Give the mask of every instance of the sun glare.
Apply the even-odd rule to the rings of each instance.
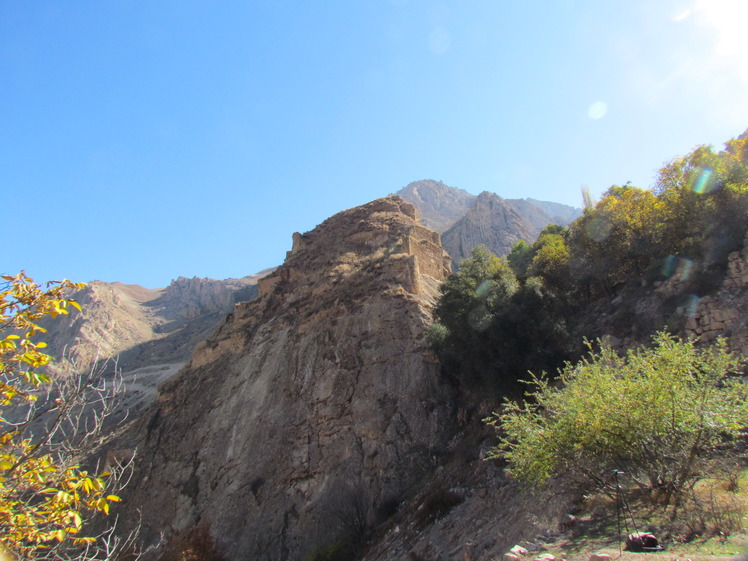
[[[712,28],[717,32],[716,42],[714,50],[716,54],[727,57],[735,57],[739,66],[738,70],[742,80],[748,81],[748,42],[745,38],[745,26],[748,21],[748,3],[744,0],[696,0],[691,8],[675,16],[675,20],[683,19],[691,15],[698,23]]]

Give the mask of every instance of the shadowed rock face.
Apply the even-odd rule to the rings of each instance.
[[[219,550],[230,559],[300,559],[313,547],[335,541],[355,522],[372,523],[377,513],[400,501],[434,465],[452,435],[452,388],[440,375],[438,363],[422,339],[441,278],[449,271],[449,259],[438,243],[438,235],[416,223],[414,207],[395,196],[340,213],[304,235],[294,234],[294,247],[283,266],[260,282],[260,298],[237,306],[212,338],[196,347],[191,364],[163,387],[155,405],[141,418],[129,436],[130,445],[137,446],[139,469],[120,509],[127,516],[141,509],[145,539],[155,540],[159,532],[187,531],[196,527],[208,528]]]

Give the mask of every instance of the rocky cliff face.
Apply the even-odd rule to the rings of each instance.
[[[494,193],[482,192],[473,202],[467,214],[442,235],[442,241],[445,248],[456,263],[469,256],[473,248],[483,243],[498,256],[503,256],[509,253],[514,243],[520,240],[524,240],[530,243],[536,239],[540,230],[503,199]]]
[[[163,530],[168,535],[200,529],[209,532],[218,549],[230,559],[300,559],[315,547],[327,545],[386,516],[434,466],[452,434],[453,389],[441,376],[437,360],[426,348],[423,337],[440,280],[449,272],[449,258],[439,245],[438,234],[417,224],[414,207],[396,196],[337,214],[307,234],[295,234],[293,248],[282,267],[261,281],[259,299],[238,305],[214,335],[196,348],[190,365],[162,387],[156,403],[121,442],[138,449],[136,480],[126,491],[122,514],[132,517],[137,508],[142,514],[143,536],[153,544]]]

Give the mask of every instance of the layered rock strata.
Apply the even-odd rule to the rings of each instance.
[[[156,403],[140,420],[129,435],[130,445],[138,449],[138,471],[120,512],[132,520],[136,511],[142,513],[142,535],[150,544],[158,541],[160,534],[188,533],[198,528],[208,532],[217,549],[229,559],[301,559],[316,547],[325,547],[382,519],[431,470],[452,434],[453,389],[440,375],[439,364],[423,342],[440,279],[449,272],[449,258],[440,246],[437,234],[417,224],[414,206],[395,196],[337,214],[307,234],[294,234],[294,245],[281,268],[261,281],[259,299],[238,305],[215,334],[196,348],[190,365],[162,388]]]

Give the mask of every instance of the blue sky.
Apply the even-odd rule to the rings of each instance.
[[[648,187],[662,163],[701,144],[720,145],[748,128],[748,50],[743,39],[748,10],[745,0],[556,0],[441,2],[409,0],[273,1],[197,0],[45,1],[4,0],[0,5],[0,184],[5,238],[0,267],[5,274],[24,269],[36,279],[115,280],[158,288],[177,276],[240,277],[281,263],[295,231],[307,231],[336,212],[394,192],[413,180],[433,178],[476,194],[486,189],[508,198],[531,197],[581,206],[580,187],[587,185],[595,197],[616,182]]]

